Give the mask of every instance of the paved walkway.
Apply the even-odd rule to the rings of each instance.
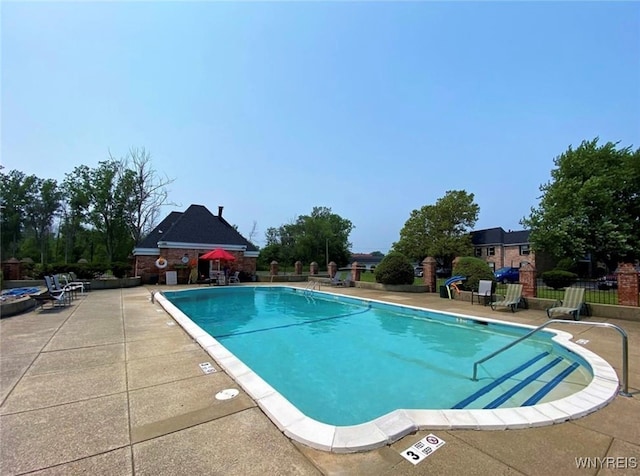
[[[169,289],[165,286],[95,291],[77,299],[68,307],[27,313],[0,320],[0,475],[33,474],[49,475],[99,474],[110,475],[349,475],[476,474],[571,475],[640,474],[640,322],[611,320],[629,333],[630,381],[631,398],[619,396],[605,408],[578,420],[541,428],[501,431],[419,431],[387,447],[365,453],[331,454],[309,448],[287,439],[243,391],[234,399],[223,401],[213,398],[219,390],[239,387],[222,371],[205,375],[198,364],[212,360],[158,305],[151,302],[149,289]],[[513,314],[469,303],[442,299],[435,295],[390,293],[350,288],[337,291],[381,300],[537,325],[547,320],[543,312],[525,309]],[[584,345],[610,362],[621,375],[620,336],[607,328],[558,326],[589,343]],[[415,467],[399,453],[432,432],[447,443]],[[577,468],[576,458],[585,458],[591,469]]]

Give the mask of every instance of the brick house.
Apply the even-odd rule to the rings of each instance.
[[[254,275],[256,270],[256,261],[259,254],[259,250],[222,217],[223,207],[219,206],[217,216],[213,215],[205,206],[192,204],[183,212],[173,211],[150,232],[133,251],[135,275],[142,277],[142,283],[166,282],[166,271],[177,271],[178,283],[186,283],[192,266],[197,266],[199,276],[209,276],[209,272],[216,266],[218,262],[198,259],[202,255],[216,248],[222,248],[235,256],[235,261],[229,263],[232,269]],[[157,262],[162,256],[166,261],[166,267],[158,266]]]
[[[528,230],[514,231],[506,231],[500,227],[495,228],[485,229],[471,232],[474,249],[474,256],[482,259],[487,262],[493,271],[500,268],[509,266],[514,267],[519,267],[527,262],[537,268],[541,263],[536,264],[536,255],[530,247]]]

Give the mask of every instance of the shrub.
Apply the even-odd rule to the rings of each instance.
[[[414,272],[413,267],[409,259],[401,253],[397,252],[391,252],[385,256],[375,269],[374,273],[376,282],[383,284],[398,285],[413,284],[414,280]]]
[[[558,261],[558,262],[555,269],[557,270],[561,270],[571,272],[575,272],[577,269],[577,264],[575,260],[571,258],[563,258]]]
[[[481,280],[488,280],[495,281],[494,275],[488,263],[479,258],[473,257],[461,257],[456,261],[452,274],[457,275],[464,276],[468,279],[462,283],[461,288],[467,291],[478,290],[479,282]]]
[[[557,269],[545,272],[541,276],[544,284],[554,289],[555,290],[563,288],[568,287],[577,279],[577,275],[571,272]]]

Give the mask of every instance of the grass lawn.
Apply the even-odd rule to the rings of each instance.
[[[361,272],[360,277],[360,281],[367,282],[375,283],[376,281],[375,280],[374,273],[368,271],[366,272]],[[423,278],[419,277],[415,277],[414,280],[413,285],[423,285],[424,283]]]

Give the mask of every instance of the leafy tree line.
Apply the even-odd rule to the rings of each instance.
[[[340,267],[349,264],[351,243],[347,240],[354,227],[350,221],[332,213],[331,209],[326,207],[314,207],[310,215],[301,215],[291,223],[275,227],[268,228],[265,234],[265,246],[260,250],[259,267],[267,270],[271,261],[277,261],[284,272],[288,266],[291,270],[295,261],[301,261],[306,267],[312,262],[317,262],[320,268],[325,269],[328,262],[333,261]]]
[[[591,261],[612,271],[620,261],[632,261],[640,259],[640,149],[634,150],[630,147],[620,148],[618,143],[607,142],[604,146],[598,144],[599,138],[583,142],[575,150],[571,147],[555,159],[550,181],[540,186],[542,194],[539,205],[532,208],[529,216],[521,220],[521,224],[531,230],[530,239],[533,250],[547,253],[556,260],[567,258],[576,262],[590,256]]]
[[[456,256],[467,256],[472,254],[473,248],[470,234],[477,220],[480,208],[474,201],[474,194],[461,190],[448,191],[433,205],[426,205],[417,210],[413,210],[400,232],[400,239],[393,244],[393,251],[401,253],[411,260],[421,262],[427,255],[435,258],[440,266],[450,267],[453,260]]]
[[[30,258],[37,263],[75,263],[82,258],[90,262],[112,263],[125,261],[133,248],[154,226],[162,205],[167,204],[167,185],[174,181],[160,178],[152,166],[150,153],[143,149],[132,148],[124,159],[115,159],[110,153],[107,160],[100,162],[94,169],[82,164],[66,174],[62,182],[25,174],[18,170],[0,171],[1,235],[2,261],[11,257]]]

